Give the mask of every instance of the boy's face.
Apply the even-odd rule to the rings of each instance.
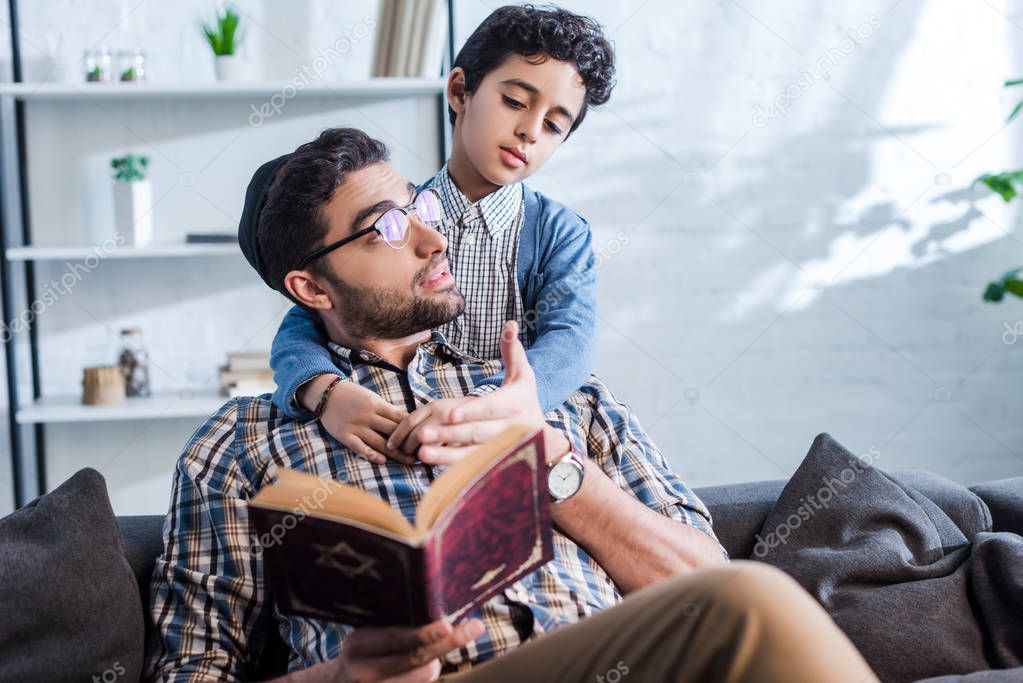
[[[584,103],[586,90],[574,64],[547,58],[538,63],[520,55],[510,55],[500,66],[486,75],[475,92],[467,94],[461,111],[456,107],[460,129],[456,135],[473,165],[483,178],[492,183],[503,186],[522,180],[539,170],[564,140]]]

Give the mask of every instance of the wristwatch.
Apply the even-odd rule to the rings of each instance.
[[[560,503],[576,494],[582,485],[585,469],[584,460],[572,449],[571,451],[551,466],[548,472],[548,489],[554,503]]]

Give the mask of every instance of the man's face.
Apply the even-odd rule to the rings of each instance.
[[[399,249],[391,248],[376,231],[359,238],[323,256],[321,266],[325,273],[323,286],[334,305],[325,315],[336,315],[340,323],[353,337],[361,339],[400,339],[448,322],[463,312],[465,301],[451,274],[445,253],[448,241],[441,233],[423,223],[413,210],[409,216],[410,227],[407,245]],[[332,243],[370,226],[390,208],[408,206],[415,197],[415,187],[386,163],[377,163],[349,174],[322,210],[330,227],[323,244]]]
[[[501,65],[486,75],[475,92],[466,96],[465,107],[461,122],[461,138],[471,162],[485,179],[496,185],[508,185],[522,180],[541,168],[562,142],[582,108],[586,92],[582,80],[573,64],[548,58],[537,64],[520,55],[510,55]]]

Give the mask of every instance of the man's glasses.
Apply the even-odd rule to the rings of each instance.
[[[405,207],[396,207],[388,210],[370,226],[342,239],[315,250],[301,259],[295,269],[302,270],[312,261],[333,251],[348,243],[373,232],[378,233],[386,244],[395,249],[401,249],[409,242],[411,232],[408,215],[413,209],[421,221],[433,228],[439,227],[443,221],[443,212],[439,193],[432,189],[425,189],[417,195],[412,204]]]

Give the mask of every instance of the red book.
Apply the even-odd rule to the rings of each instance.
[[[253,552],[262,552],[265,572],[280,612],[352,625],[420,625],[444,616],[456,623],[507,586],[535,570],[553,557],[543,433],[532,428],[512,427],[449,468],[434,481],[418,505],[414,525],[383,500],[359,488],[292,470],[283,470],[277,483],[261,489],[248,505],[254,535]]]

